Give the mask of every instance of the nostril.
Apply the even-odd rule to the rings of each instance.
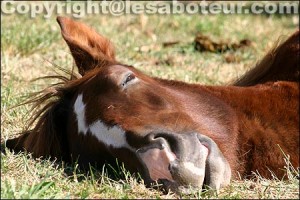
[[[154,140],[156,138],[156,134],[152,133],[148,134],[147,133],[146,138],[149,142],[150,141]]]
[[[179,136],[174,134],[171,134],[163,132],[154,132],[156,133],[151,133],[146,136],[145,135],[145,140],[148,145],[155,146],[160,149],[168,148],[166,149],[168,149],[176,155],[179,155],[178,152],[183,141],[182,137]]]
[[[167,147],[167,142],[164,138],[160,137],[158,137],[154,139],[153,138],[152,143],[155,143],[158,148],[162,150],[163,149]]]
[[[147,137],[147,142],[149,143],[153,143],[151,144],[155,143],[159,144],[160,149],[163,148],[167,147],[166,146],[167,140],[163,137],[161,135],[155,134],[149,134]]]
[[[152,134],[148,134],[148,136],[147,136],[149,140],[156,140],[162,138],[161,134],[155,133],[150,133]]]

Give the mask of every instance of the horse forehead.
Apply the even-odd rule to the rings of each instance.
[[[125,148],[130,148],[130,147],[127,142],[126,137],[126,133],[122,128],[117,125],[110,127],[109,127],[99,119],[90,124],[87,124],[86,119],[86,105],[83,101],[83,94],[79,94],[76,99],[75,103],[74,104],[74,112],[76,116],[77,123],[78,133],[79,134],[87,135],[88,132],[97,138],[98,141],[104,144],[109,147],[120,148],[127,147]]]
[[[130,72],[131,72],[131,70],[124,66],[120,65],[114,65],[110,66],[107,70],[108,75],[109,74],[111,78],[117,78],[124,74],[126,74]]]
[[[101,70],[102,77],[105,78],[103,77],[107,78],[113,82],[114,84],[119,85],[121,84],[125,76],[131,73],[133,73],[133,71],[127,67],[122,65],[113,65],[105,67],[105,69]]]

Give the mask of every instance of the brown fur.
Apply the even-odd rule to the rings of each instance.
[[[284,166],[283,154],[278,147],[278,144],[289,157],[294,167],[299,167],[299,78],[298,54],[299,52],[298,31],[280,45],[268,53],[256,67],[230,86],[204,86],[148,77],[132,67],[126,66],[116,66],[113,48],[107,40],[83,24],[64,18],[57,18],[62,30],[62,34],[70,48],[82,78],[63,79],[62,83],[54,86],[29,102],[44,105],[32,118],[38,122],[32,129],[24,131],[20,137],[7,141],[7,147],[19,151],[24,149],[33,153],[34,157],[45,156],[58,157],[68,161],[72,157],[82,156],[79,161],[85,164],[92,162],[102,163],[111,159],[110,155],[121,158],[132,169],[137,168],[137,158],[125,149],[115,150],[104,148],[102,144],[96,140],[94,136],[89,135],[85,138],[77,133],[76,122],[72,108],[75,96],[84,91],[86,95],[84,102],[95,102],[87,105],[87,122],[90,123],[99,117],[110,125],[118,124],[129,133],[127,138],[130,144],[135,147],[142,146],[144,136],[137,133],[147,133],[154,130],[166,130],[170,132],[181,134],[190,131],[195,131],[208,136],[215,141],[230,164],[232,171],[241,173],[242,177],[246,177],[256,170],[263,176],[270,177],[268,168],[281,178],[284,174],[282,170]],[[133,72],[142,82],[138,85],[128,89],[125,94],[119,90],[111,76],[119,70],[128,70]],[[106,94],[99,99],[95,97],[102,94]]]

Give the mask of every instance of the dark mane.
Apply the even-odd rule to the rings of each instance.
[[[18,138],[7,141],[6,146],[14,146],[14,151],[24,151],[24,147],[28,152],[34,152],[34,157],[38,157],[48,155],[52,158],[56,157],[65,160],[69,160],[66,131],[66,126],[68,123],[68,115],[71,110],[71,100],[78,86],[90,78],[94,74],[89,73],[82,78],[74,72],[59,68],[62,71],[66,73],[66,75],[46,76],[38,79],[56,79],[61,81],[53,84],[41,91],[30,94],[28,101],[17,106],[28,104],[32,104],[32,114],[29,120],[28,125],[21,134],[21,138],[17,141]],[[28,139],[33,138],[35,139]]]
[[[249,86],[264,83],[270,81],[286,81],[299,82],[299,52],[300,54],[299,47],[299,30],[295,33],[284,42],[279,45],[277,45],[266,54],[264,58],[257,63],[256,66],[249,71],[240,78],[233,83],[233,85],[238,86]]]

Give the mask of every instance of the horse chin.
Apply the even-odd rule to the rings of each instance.
[[[153,182],[157,182],[162,183],[165,189],[170,189],[177,192],[186,186],[190,186],[200,188],[203,186],[205,176],[205,172],[206,162],[208,155],[209,151],[207,147],[202,144],[196,133],[190,133],[192,134],[172,135],[172,136],[166,134],[165,138],[173,137],[172,143],[169,139],[162,139],[160,145],[155,144],[151,144],[145,147],[141,148],[137,151],[139,157],[141,161],[144,165],[148,172],[150,178]],[[164,133],[158,137],[164,138]]]

